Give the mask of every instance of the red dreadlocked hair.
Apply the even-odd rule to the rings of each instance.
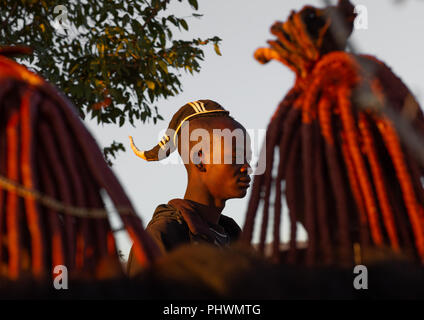
[[[38,280],[48,280],[56,265],[66,265],[72,277],[86,277],[93,279],[124,276],[104,202],[101,195],[102,189],[108,194],[117,209],[134,244],[135,255],[141,265],[148,265],[158,254],[157,248],[143,229],[142,224],[120,184],[106,163],[98,146],[79,118],[73,106],[54,88],[37,75],[4,56],[31,52],[26,48],[0,48],[0,276],[19,281],[27,275]]]
[[[409,149],[403,144],[390,120],[380,112],[388,102],[396,112],[408,115],[411,125],[419,132],[424,134],[424,121],[423,114],[408,88],[391,71],[384,63],[371,56],[349,54],[344,51],[349,36],[353,29],[354,9],[348,0],[340,0],[338,5],[320,9],[307,6],[297,13],[292,12],[287,21],[275,23],[270,30],[278,39],[269,42],[270,48],[257,49],[254,57],[263,64],[272,59],[280,61],[296,73],[296,83],[278,107],[269,124],[265,149],[267,167],[265,174],[255,177],[243,233],[243,241],[251,243],[255,217],[263,194],[263,217],[260,235],[259,251],[263,252],[268,224],[270,196],[273,180],[275,184],[273,239],[273,258],[281,261],[280,238],[282,182],[285,182],[285,191],[291,224],[290,249],[287,256],[290,262],[300,261],[296,244],[296,222],[301,219],[308,233],[308,243],[305,259],[306,264],[352,264],[355,258],[354,245],[359,243],[361,248],[390,246],[394,251],[409,254],[420,261],[424,261],[424,195],[421,178],[424,173],[423,166]],[[335,14],[341,17],[346,28],[338,30],[339,35],[329,31]],[[272,174],[275,147],[279,148],[278,175],[273,179]]]

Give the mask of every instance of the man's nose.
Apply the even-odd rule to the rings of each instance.
[[[252,174],[252,170],[253,171],[249,163],[248,164],[247,160],[240,170],[243,173],[247,171],[248,176],[249,175]]]

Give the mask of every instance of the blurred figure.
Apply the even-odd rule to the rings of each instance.
[[[287,21],[273,24],[270,31],[277,38],[268,42],[271,47],[258,49],[254,57],[263,64],[273,59],[280,61],[296,73],[296,83],[278,107],[269,124],[266,149],[267,168],[264,175],[255,177],[242,238],[245,243],[251,242],[257,209],[262,203],[264,209],[260,236],[259,251],[264,252],[269,216],[270,196],[275,192],[272,254],[275,261],[317,266],[326,265],[352,266],[364,260],[366,252],[390,248],[394,253],[417,263],[424,262],[424,192],[421,180],[424,173],[424,167],[416,151],[422,149],[423,139],[415,146],[400,137],[399,124],[395,125],[387,115],[394,114],[423,137],[424,133],[424,120],[423,113],[409,89],[384,63],[373,56],[352,54],[344,51],[355,20],[354,6],[347,0],[340,0],[337,5],[321,9],[306,5],[301,11],[291,13]],[[283,191],[287,200],[291,228],[289,250],[280,251],[280,228]],[[296,240],[296,224],[301,221],[308,233],[307,250],[298,250]],[[277,175],[273,176],[273,161],[276,146],[279,150]]]
[[[80,119],[74,107],[61,93],[38,76],[5,56],[30,53],[31,49],[24,47],[2,47],[0,51],[0,278],[15,281],[26,279],[51,282],[55,266],[66,266],[70,278],[98,279],[123,277],[124,273],[116,249],[115,242],[102,196],[103,192],[109,196],[116,207],[134,243],[135,255],[141,265],[147,266],[159,254],[153,242],[145,232],[129,200],[115,176],[106,163],[97,144]]]

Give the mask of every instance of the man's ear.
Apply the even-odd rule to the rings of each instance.
[[[196,153],[198,154],[193,154],[193,162],[196,168],[202,172],[205,172],[206,170],[205,166],[203,162],[203,153],[201,149]]]

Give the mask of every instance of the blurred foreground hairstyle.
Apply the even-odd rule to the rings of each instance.
[[[30,52],[29,48],[0,48],[0,276],[14,281],[26,277],[43,280],[50,277],[56,265],[65,265],[71,276],[95,278],[118,277],[123,275],[102,193],[111,199],[134,243],[135,255],[142,265],[147,265],[156,256],[156,248],[144,231],[140,220],[117,179],[105,161],[97,144],[79,118],[73,105],[54,88],[37,75],[5,56]]]
[[[254,57],[263,64],[273,59],[281,62],[295,72],[296,80],[293,87],[279,105],[268,126],[266,152],[267,166],[265,174],[255,178],[242,239],[247,243],[251,242],[256,214],[261,204],[263,209],[259,248],[263,252],[269,220],[270,198],[274,195],[273,236],[273,259],[314,265],[321,264],[338,264],[349,265],[360,262],[363,249],[370,247],[389,247],[396,252],[404,254],[416,261],[424,261],[424,197],[422,180],[424,169],[416,154],[400,138],[399,133],[385,111],[389,110],[407,121],[412,128],[423,137],[424,133],[424,120],[422,111],[411,93],[405,85],[384,63],[369,55],[355,55],[344,51],[348,38],[352,32],[355,15],[353,5],[347,0],[340,0],[337,6],[332,6],[322,9],[307,6],[298,12],[292,12],[286,22],[276,22],[271,28],[271,33],[277,38],[268,42],[269,47],[258,49]],[[283,192],[287,200],[291,229],[288,254],[280,255],[280,232]],[[296,242],[296,221],[303,222],[308,234],[308,242],[305,256],[300,257]],[[273,176],[274,158],[278,147],[277,175]]]

